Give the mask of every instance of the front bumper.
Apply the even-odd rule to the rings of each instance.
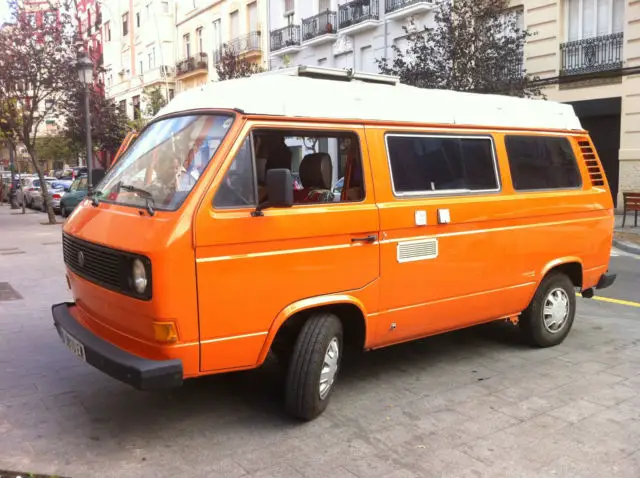
[[[71,315],[69,308],[76,305],[73,303],[62,303],[52,306],[52,313],[55,326],[62,340],[72,350],[89,364],[108,375],[141,390],[162,389],[177,387],[183,383],[183,371],[182,362],[177,359],[159,361],[142,358],[125,351],[104,340],[83,326]]]

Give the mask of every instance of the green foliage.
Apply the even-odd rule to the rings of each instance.
[[[523,68],[524,46],[531,33],[519,29],[517,11],[510,8],[510,0],[444,0],[439,2],[434,15],[434,28],[416,28],[412,21],[409,27],[404,27],[408,41],[407,51],[402,51],[394,45],[394,59],[381,58],[376,61],[381,73],[399,76],[403,83],[419,87],[483,93],[495,93],[523,97],[534,97],[542,95],[535,78],[531,78]]]
[[[75,143],[65,136],[45,136],[36,139],[35,147],[38,159],[42,162],[48,160],[56,162],[70,163],[75,162],[76,159],[83,146],[81,143]]]
[[[144,93],[144,102],[146,103],[145,114],[149,117],[153,117],[168,103],[163,92],[163,88],[159,86],[151,87],[145,88]]]
[[[231,44],[228,43],[223,45],[219,58],[216,64],[216,70],[218,78],[221,81],[230,79],[248,77],[256,73],[260,73],[264,70],[260,65],[242,57]]]

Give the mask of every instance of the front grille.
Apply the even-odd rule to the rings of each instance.
[[[129,282],[129,276],[134,258],[141,258],[147,267],[147,276],[150,277],[150,269],[148,260],[140,256],[98,245],[73,237],[67,234],[63,234],[63,248],[64,262],[71,271],[89,281],[108,289],[138,298],[149,299],[151,294],[141,296],[131,289]]]

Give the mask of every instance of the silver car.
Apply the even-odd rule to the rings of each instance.
[[[72,183],[72,180],[47,180],[48,194],[54,212],[59,213],[60,209],[60,202],[63,196],[69,189]],[[33,207],[41,209],[44,213],[45,209],[44,201],[42,201],[42,195],[35,197],[34,196]]]

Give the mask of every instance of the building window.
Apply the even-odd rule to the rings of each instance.
[[[567,30],[568,40],[572,41],[622,32],[624,28],[624,0],[566,0],[566,6]]]
[[[292,26],[294,23],[294,14],[293,12],[286,15],[285,16],[285,21],[287,26]]]
[[[214,49],[217,50],[221,50],[222,40],[221,19],[216,19],[218,20],[213,21],[212,25],[213,27],[213,37]]]
[[[169,13],[169,2],[167,1],[162,1],[161,3],[162,13],[167,14]]]
[[[142,59],[140,60],[139,61],[139,74],[143,74],[144,72],[144,63]]]
[[[129,21],[129,15],[127,11],[122,17],[122,32],[123,36],[127,36],[129,33],[129,24],[128,19]]]
[[[138,27],[138,29],[141,25],[141,14],[140,12],[136,12],[136,27]]]
[[[471,191],[494,191],[499,190],[498,174],[494,159],[492,140],[486,137],[456,137],[413,135],[393,135],[386,138],[389,159],[391,168],[394,191],[399,194],[410,193],[452,192],[465,193]]]
[[[582,183],[581,176],[577,166],[575,157],[568,139],[561,137],[525,136],[507,135],[505,141],[514,189],[521,190],[570,189],[580,187]]]
[[[132,98],[133,108],[133,116],[134,120],[137,120],[141,118],[140,95],[137,95]]]
[[[126,100],[121,100],[119,103],[119,108],[121,112],[121,113],[126,114],[127,109],[126,106]]]
[[[173,89],[169,89],[169,99],[170,101],[173,100],[173,99],[175,95],[175,90]]]
[[[331,0],[319,0],[319,12],[324,12],[331,9]]]
[[[196,39],[197,43],[198,53],[204,53],[204,49],[203,28],[201,27],[196,30]]]
[[[359,64],[359,71],[370,73],[378,73],[378,69],[376,65],[375,58],[373,52],[372,46],[368,45],[360,49]]]
[[[111,34],[111,26],[110,21],[108,21],[104,24],[106,41],[110,43],[112,39]]]
[[[188,58],[191,56],[191,51],[190,34],[185,34],[183,37],[183,41],[184,51],[185,57]]]
[[[249,4],[247,8],[248,8],[248,16],[249,32],[258,31],[258,17],[257,2],[252,2],[254,3]]]
[[[294,0],[284,0],[284,7],[285,17],[287,13],[295,11],[294,10]]]
[[[236,10],[230,14],[230,38],[233,39],[239,36],[239,12]]]

